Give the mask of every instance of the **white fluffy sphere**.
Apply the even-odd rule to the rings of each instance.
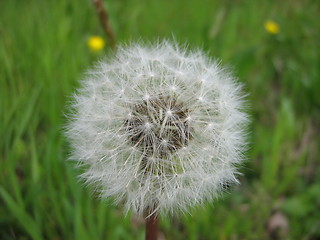
[[[189,207],[216,197],[225,186],[237,181],[235,174],[237,173],[236,167],[243,159],[242,155],[246,144],[245,130],[248,116],[243,112],[244,102],[241,87],[229,73],[221,68],[218,63],[211,60],[200,51],[190,52],[166,41],[148,46],[136,44],[119,47],[113,58],[99,62],[95,68],[88,73],[72,104],[73,114],[67,126],[67,134],[73,150],[70,158],[87,167],[82,177],[86,182],[94,184],[100,189],[102,197],[111,197],[117,202],[123,202],[127,209],[141,215],[154,212],[170,213],[186,211]]]

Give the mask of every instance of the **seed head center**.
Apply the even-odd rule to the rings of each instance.
[[[139,102],[130,106],[131,115],[125,121],[125,132],[131,144],[142,149],[149,156],[163,157],[179,149],[188,145],[192,135],[192,128],[190,125],[190,111],[184,103],[178,101],[173,97],[165,97],[161,95],[160,96],[145,98]]]

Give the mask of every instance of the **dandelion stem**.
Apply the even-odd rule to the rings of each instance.
[[[109,40],[109,43],[112,48],[115,48],[115,38],[114,34],[110,25],[109,16],[105,8],[104,8],[102,0],[92,0],[93,3],[95,7],[100,20],[102,26]]]
[[[152,215],[146,218],[146,240],[157,240],[158,236],[158,220],[159,220],[157,215],[155,211]]]

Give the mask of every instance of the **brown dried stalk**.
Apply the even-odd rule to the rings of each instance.
[[[93,3],[95,7],[100,20],[102,26],[109,40],[109,43],[112,48],[115,48],[115,37],[110,24],[109,20],[109,16],[106,10],[103,5],[103,1],[101,0],[92,0]]]

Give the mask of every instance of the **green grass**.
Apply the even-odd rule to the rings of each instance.
[[[249,136],[251,143],[247,161],[242,168],[241,185],[233,187],[220,200],[190,212],[193,216],[161,219],[160,230],[166,239],[275,239],[275,235],[280,239],[320,239],[320,172],[319,163],[320,103],[320,26],[318,17],[320,10],[320,3],[314,0],[270,1],[216,1],[128,0],[124,1],[108,0],[106,3],[118,43],[133,40],[151,40],[174,37],[180,42],[188,42],[190,46],[204,49],[212,56],[221,59],[223,65],[231,67],[245,85],[251,107],[252,123]],[[144,239],[144,224],[132,215],[124,216],[120,206],[112,206],[110,201],[101,201],[94,196],[89,188],[83,186],[77,179],[79,170],[73,168],[73,164],[66,161],[69,149],[62,133],[69,97],[76,87],[84,71],[103,55],[90,52],[85,43],[89,36],[103,33],[90,1],[68,1],[12,0],[1,4],[0,15],[0,143],[0,239],[68,239]],[[273,233],[267,230],[268,223],[275,212],[282,213],[289,225],[288,231]],[[280,23],[280,34],[268,35],[263,26],[264,22],[270,19]]]

